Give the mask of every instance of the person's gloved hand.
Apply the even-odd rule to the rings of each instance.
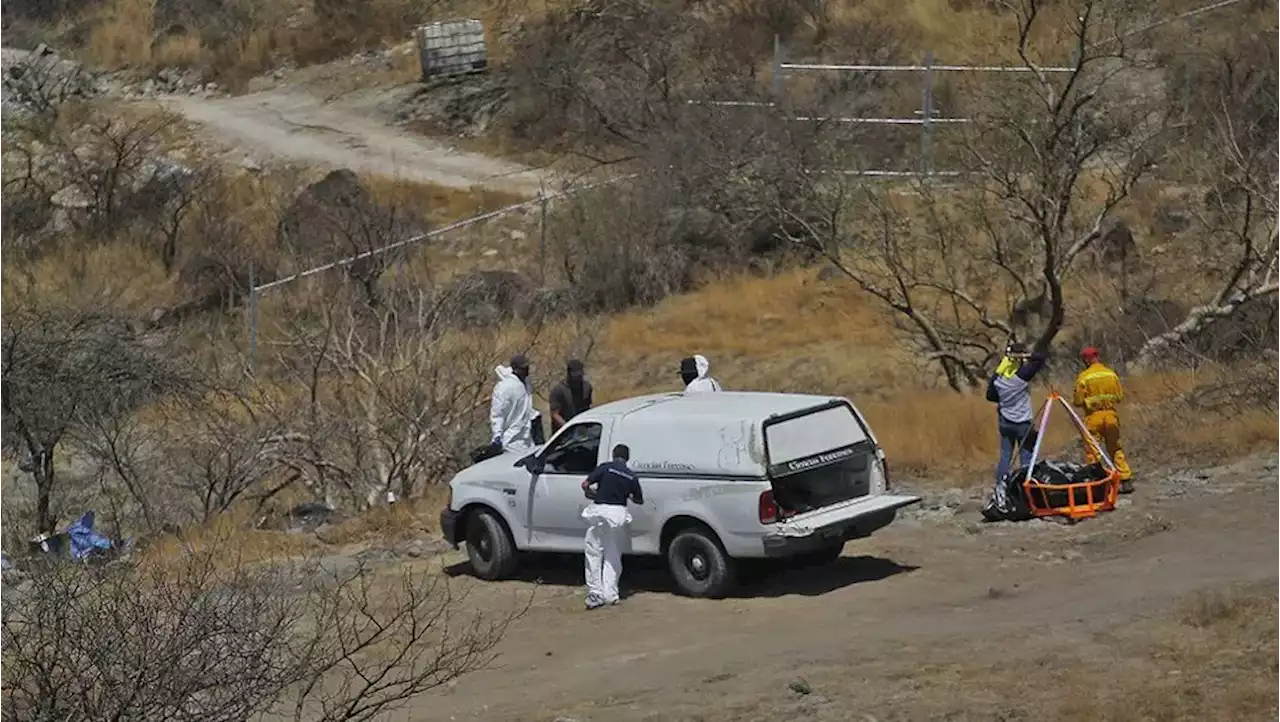
[[[491,441],[491,446],[497,448],[502,448],[501,436],[495,436]]]

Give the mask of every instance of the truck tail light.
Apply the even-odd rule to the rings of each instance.
[[[761,524],[772,524],[778,521],[779,515],[777,506],[775,503],[772,490],[761,492],[759,499],[758,516]]]

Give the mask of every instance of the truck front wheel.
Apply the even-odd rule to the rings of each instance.
[[[496,580],[508,577],[515,572],[517,564],[516,550],[512,539],[504,524],[496,514],[487,509],[478,509],[468,516],[465,539],[469,561],[476,576],[486,580]]]
[[[724,596],[734,583],[734,562],[726,553],[718,540],[710,530],[694,527],[678,532],[667,547],[667,559],[669,568],[679,591],[687,596],[716,598]]]

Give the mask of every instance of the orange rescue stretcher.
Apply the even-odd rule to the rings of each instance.
[[[1082,419],[1061,395],[1052,390],[1039,411],[1038,432],[1032,455],[1023,484],[1023,489],[1032,514],[1036,517],[1065,516],[1073,521],[1092,517],[1101,512],[1114,510],[1120,486],[1120,473],[1104,448],[1090,432]],[[1032,477],[1041,448],[1050,413],[1055,402],[1063,407],[1071,417],[1085,444],[1094,449],[1106,474],[1102,479],[1069,483],[1046,483]]]

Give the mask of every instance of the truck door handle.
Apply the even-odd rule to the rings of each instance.
[[[513,488],[505,488],[501,491],[505,494],[514,496],[516,494],[516,490]]]

